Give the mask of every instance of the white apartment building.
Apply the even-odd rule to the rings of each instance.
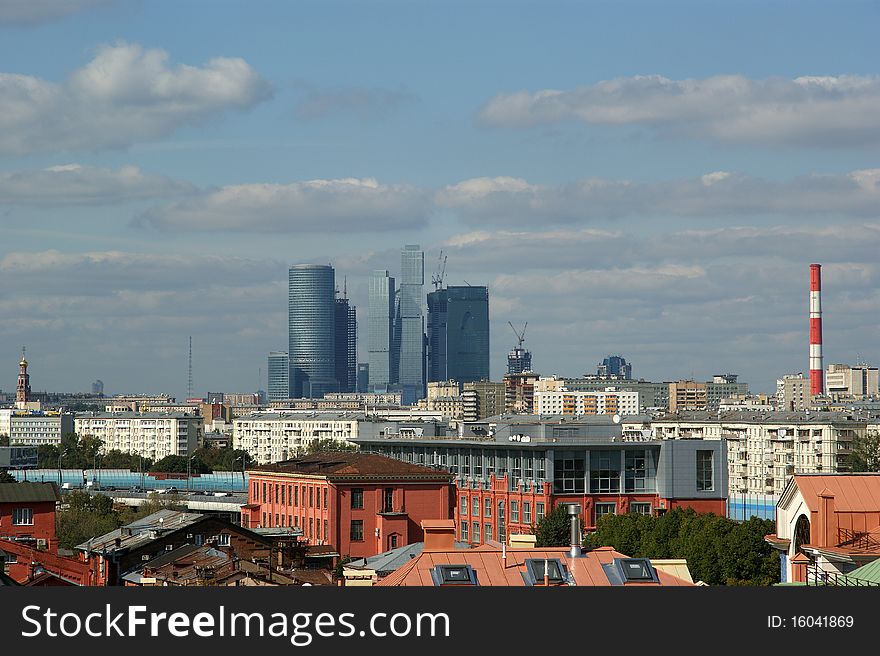
[[[776,381],[777,389],[776,395],[778,409],[782,411],[802,411],[808,409],[811,403],[810,386],[809,378],[805,377],[803,373],[784,375],[783,378]]]
[[[878,383],[880,383],[880,375],[877,367],[871,367],[867,365],[858,365],[854,367],[844,364],[830,364],[827,368],[825,374],[825,394],[832,397],[839,396],[852,397],[856,399],[861,399],[878,396]]]
[[[656,419],[651,422],[651,434],[658,439],[726,439],[728,444],[729,493],[734,494],[780,495],[790,476],[795,473],[834,473],[847,470],[853,438],[865,436],[878,420],[837,412],[763,412],[735,411],[711,413],[702,412],[688,413],[683,416]]]
[[[602,391],[573,391],[559,390],[534,392],[535,415],[557,415],[570,416],[593,415],[612,415],[629,416],[639,414],[639,392],[618,390],[612,386]]]
[[[73,415],[69,413],[25,411],[21,410],[3,410],[1,418],[0,434],[5,434],[9,436],[9,442],[10,446],[61,444],[62,435],[74,432],[74,422]]]
[[[298,452],[302,452],[312,442],[319,440],[337,440],[341,443],[358,436],[358,422],[366,420],[363,412],[308,412],[258,411],[236,419],[233,423],[233,448],[247,451],[259,464],[267,464],[294,458]]]
[[[90,413],[77,416],[75,422],[76,432],[80,437],[89,436],[97,437],[103,442],[102,453],[113,450],[142,455],[155,461],[171,455],[178,456],[187,456],[197,449],[202,440],[203,430],[203,421],[201,417],[178,413],[151,412],[147,413],[122,412],[120,413]]]

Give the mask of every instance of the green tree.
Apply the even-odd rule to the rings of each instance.
[[[547,514],[533,526],[533,532],[536,536],[536,546],[540,547],[563,546],[569,546],[571,533],[571,522],[564,504],[559,504],[548,514]]]
[[[191,464],[188,463],[189,458],[184,456],[169,455],[153,464],[150,470],[155,472],[174,473],[185,473],[189,471],[194,474],[208,473],[212,473],[212,469],[208,466],[197,457],[192,460]]]
[[[255,462],[247,451],[235,449],[228,447],[222,448],[204,447],[194,451],[193,455],[213,471],[241,471],[242,467],[246,468],[250,466]]]
[[[310,441],[305,450],[305,455],[310,455],[322,452],[357,451],[359,447],[356,445],[345,441],[329,438]]]
[[[14,483],[18,481],[12,476],[4,469],[0,469],[0,483]]]
[[[853,439],[850,457],[850,471],[857,472],[876,472],[880,471],[880,433],[874,432],[869,432],[863,437],[857,437]]]
[[[4,434],[5,435],[0,435],[0,447],[7,446],[9,446],[9,436]]]
[[[87,540],[104,534],[120,526],[120,515],[114,507],[113,499],[106,495],[97,494],[93,496],[83,492],[75,491],[65,496],[63,508],[56,516],[56,528],[58,543],[60,547],[71,549]]]

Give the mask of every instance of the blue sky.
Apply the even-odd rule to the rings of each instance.
[[[506,321],[529,322],[527,341],[541,374],[582,375],[609,353],[623,353],[640,377],[657,380],[735,371],[758,391],[770,391],[777,376],[807,369],[807,264],[824,263],[826,362],[878,361],[880,149],[880,87],[875,2],[281,2],[85,0],[10,1],[0,8],[0,360],[8,363],[0,389],[13,389],[19,344],[28,344],[35,388],[84,391],[96,377],[112,392],[184,392],[187,336],[193,335],[196,390],[246,391],[257,387],[267,351],[286,347],[286,265],[329,260],[344,277],[366,327],[366,278],[371,268],[397,269],[403,243],[423,244],[428,278],[441,249],[448,254],[447,280],[489,285],[492,311],[492,373],[498,379],[515,338]]]

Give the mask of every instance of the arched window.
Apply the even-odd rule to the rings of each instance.
[[[795,525],[794,538],[794,554],[799,553],[803,544],[810,544],[810,522],[806,515],[801,515],[798,519]]]

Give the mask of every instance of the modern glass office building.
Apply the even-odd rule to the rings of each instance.
[[[405,245],[401,252],[401,270],[399,300],[399,333],[400,345],[399,368],[399,381],[402,393],[402,402],[407,405],[425,397],[425,347],[423,297],[424,277],[424,254],[419,245]]]
[[[489,380],[489,330],[488,291],[485,286],[453,286],[428,293],[428,381],[456,380],[460,383]]]
[[[268,358],[268,401],[278,401],[290,398],[289,393],[289,361],[287,352],[275,351],[269,353]]]
[[[356,386],[357,364],[357,330],[356,307],[351,304],[349,298],[335,298],[335,358],[336,376],[339,392],[355,392]]]
[[[368,291],[369,314],[368,323],[368,390],[386,390],[397,381],[394,372],[394,351],[395,280],[387,270],[376,270],[370,277]]]
[[[289,268],[289,366],[290,398],[321,398],[325,393],[337,391],[335,360],[335,271],[330,265],[297,264]]]

